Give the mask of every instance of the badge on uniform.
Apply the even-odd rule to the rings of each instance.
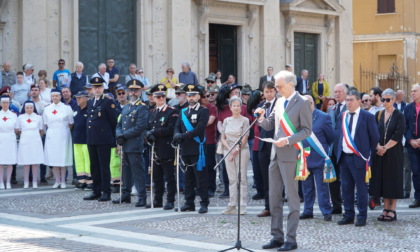
[[[76,116],[78,112],[76,110],[73,114],[73,116]]]
[[[115,108],[115,104],[113,102],[111,105],[111,108]]]
[[[196,123],[197,121],[197,114],[195,114],[191,115],[191,117],[192,123]]]
[[[101,117],[101,112],[98,112],[98,117]]]
[[[131,118],[131,122],[134,122],[135,119],[133,118]]]
[[[160,119],[161,125],[162,127],[164,125],[165,117],[161,117]]]

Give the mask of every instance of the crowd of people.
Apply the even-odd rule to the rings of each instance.
[[[16,165],[23,166],[23,188],[38,188],[38,183],[48,184],[47,178],[55,177],[53,188],[66,188],[68,169],[73,167],[73,182],[78,189],[93,190],[83,200],[111,201],[115,204],[131,203],[131,195],[138,195],[137,207],[152,207],[173,210],[177,191],[183,192],[185,201],[179,211],[195,211],[195,197],[200,196],[199,213],[207,213],[211,197],[229,198],[229,202],[222,214],[245,214],[248,200],[247,168],[251,163],[253,174],[254,200],[264,200],[264,207],[258,217],[272,216],[272,240],[263,249],[278,247],[282,250],[297,249],[296,232],[299,219],[312,219],[316,194],[324,221],[332,221],[333,214],[343,214],[338,225],[366,226],[367,208],[373,209],[383,202],[384,208],[377,220],[389,222],[397,220],[397,199],[410,198],[411,184],[415,188],[414,200],[410,208],[420,207],[420,123],[420,84],[412,85],[410,103],[406,103],[404,91],[374,87],[367,93],[359,93],[356,88],[340,83],[333,86],[333,94],[330,94],[330,86],[321,72],[315,82],[309,83],[308,70],[302,70],[300,76],[295,77],[289,64],[274,77],[272,67],[267,67],[267,75],[262,76],[257,89],[253,90],[250,85],[239,86],[233,73],[223,82],[221,70],[210,74],[202,86],[187,62],[183,63],[177,79],[174,68],[167,68],[165,76],[156,84],[145,77],[143,69],[133,64],[129,64],[129,73],[123,82],[112,58],[98,65],[98,72],[91,75],[85,73],[81,62],[77,63],[73,73],[65,68],[65,60],[61,59],[50,83],[46,71],[40,70],[36,79],[33,64],[25,64],[22,72],[13,73],[10,63],[5,62],[1,73],[0,150],[0,190],[9,189],[17,183]],[[286,236],[283,231],[283,203],[288,202],[289,212]],[[215,196],[218,180],[223,186],[224,192]],[[147,201],[147,189],[150,185],[153,189],[149,205]],[[111,200],[111,193],[119,191],[121,186],[121,195]],[[234,145],[241,134],[243,138],[239,145]],[[304,211],[300,213],[300,202],[304,202]],[[177,178],[177,165],[181,174]],[[225,155],[225,160],[215,167]],[[354,207],[356,203],[358,211],[357,216]]]

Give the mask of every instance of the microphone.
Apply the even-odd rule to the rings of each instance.
[[[264,103],[264,108],[266,111],[269,107],[270,109],[271,103],[272,102],[268,102]],[[260,115],[259,113],[254,113],[254,116],[258,118]]]

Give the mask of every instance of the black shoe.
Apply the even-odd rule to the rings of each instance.
[[[163,209],[166,210],[170,210],[174,208],[174,203],[172,202],[168,202],[164,205]]]
[[[260,200],[264,199],[264,195],[260,194],[256,193],[258,194],[256,194],[252,196],[252,200]]]
[[[229,193],[226,191],[223,192],[223,193],[219,195],[219,198],[229,198]]]
[[[87,184],[86,188],[84,189],[89,190],[93,190],[93,184]]]
[[[309,214],[302,213],[299,217],[299,219],[303,220],[304,219],[313,219],[313,215],[309,215]]]
[[[208,193],[208,197],[211,198],[213,198],[215,193],[214,191],[210,191],[209,189]]]
[[[11,178],[11,184],[17,184],[18,183],[16,179],[17,178]]]
[[[300,198],[300,203],[303,203],[304,201],[304,199],[302,198]],[[297,247],[297,244],[296,245]]]
[[[146,200],[144,199],[139,199],[137,203],[136,202],[135,207],[145,207],[146,205]]]
[[[119,204],[121,203],[119,202],[124,203],[130,204],[131,202],[131,197],[121,197],[121,201],[120,202],[120,198],[113,200],[112,201],[113,204]]]
[[[98,200],[98,202],[102,202],[111,201],[111,198],[109,194],[104,193]]]
[[[78,189],[84,190],[86,187],[87,186],[86,183],[81,183],[79,182],[74,186]]]
[[[409,205],[409,208],[415,208],[420,207],[420,200],[414,200],[412,204]]]
[[[328,214],[326,215],[324,215],[324,221],[332,221],[332,215]]]
[[[155,200],[153,202],[153,208],[161,208],[163,207],[163,203],[161,202],[159,202]],[[151,204],[147,204],[146,207],[147,208],[151,208]]]
[[[268,249],[277,248],[281,247],[284,243],[285,242],[281,242],[276,240],[271,239],[273,240],[270,240],[266,245],[265,243],[262,247],[262,249]]]
[[[99,194],[91,193],[91,194],[83,198],[83,200],[96,200],[100,198],[102,196]]]
[[[195,211],[195,206],[185,205],[184,204],[181,208],[181,212]]]
[[[357,227],[365,226],[366,224],[366,219],[357,219],[356,223],[355,224],[356,228]]]
[[[343,225],[354,224],[354,219],[346,218],[348,217],[344,217],[339,221],[336,223],[339,225]]]
[[[41,179],[40,182],[40,184],[47,185],[48,185],[48,181],[45,179]]]
[[[332,212],[332,214],[342,214],[342,209],[333,209]]]
[[[405,199],[410,198],[410,193],[408,192],[404,192],[403,197]]]
[[[289,242],[285,242],[281,247],[276,250],[279,251],[288,251],[292,250],[297,249],[297,243],[293,242],[295,243]]]
[[[199,214],[203,214],[208,212],[208,207],[205,205],[201,205],[201,206],[198,212]]]

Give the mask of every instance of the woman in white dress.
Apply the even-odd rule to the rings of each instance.
[[[72,141],[70,131],[74,123],[73,114],[71,107],[61,102],[62,95],[60,91],[54,88],[51,92],[52,103],[45,108],[43,114],[43,119],[44,123],[47,128],[44,153],[44,164],[48,166],[52,166],[55,179],[55,183],[52,188],[58,188],[59,186],[63,189],[66,188],[65,175],[66,177],[66,166],[72,166],[73,162]]]
[[[17,128],[20,138],[18,148],[18,153],[17,164],[23,166],[24,170],[24,189],[29,188],[29,179],[30,167],[32,166],[32,186],[35,190],[37,187],[37,182],[39,165],[44,162],[44,157],[42,141],[41,137],[44,133],[43,126],[43,121],[41,116],[37,114],[37,110],[33,101],[26,101],[23,105],[21,114],[18,118]]]
[[[11,189],[11,184],[10,184],[13,167],[17,162],[17,141],[15,131],[15,127],[17,120],[17,115],[9,110],[10,102],[10,98],[7,96],[2,96],[0,99],[1,106],[0,117],[0,188],[1,190],[5,189],[4,180],[4,166],[6,166],[6,175],[7,173],[6,182],[6,189]]]

